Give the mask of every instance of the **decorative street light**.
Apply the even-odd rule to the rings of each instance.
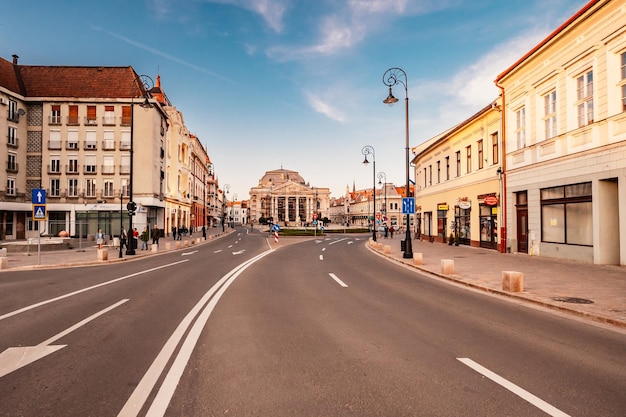
[[[223,187],[224,192],[223,193],[223,200],[222,225],[222,229],[223,233],[225,231],[225,227],[227,203],[227,195],[230,189],[230,185],[226,183]]]
[[[383,76],[383,83],[389,87],[389,96],[382,102],[391,105],[399,101],[392,93],[392,87],[400,83],[405,88],[405,128],[406,144],[405,148],[406,154],[406,198],[410,197],[410,184],[409,169],[410,164],[409,155],[409,108],[408,85],[407,75],[403,69],[393,67],[387,70]],[[410,214],[406,213],[406,232],[403,258],[413,258],[410,228]]]
[[[375,151],[373,147],[369,145],[367,145],[362,148],[362,153],[365,157],[363,164],[368,164],[369,162],[366,155],[372,155],[373,165],[373,208],[372,223],[373,241],[377,241],[376,233],[375,220],[376,207],[375,204],[376,177],[375,162]]]
[[[386,173],[384,172],[379,172],[377,176],[379,180],[378,184],[381,185],[381,183],[384,190],[384,209],[382,210],[383,220],[386,221],[387,207],[387,194],[386,177]],[[383,177],[384,179],[384,183],[380,182]]]
[[[147,108],[151,107],[149,100],[150,95],[149,90],[153,88],[154,84],[153,80],[148,75],[139,75],[133,80],[131,98],[130,121],[130,170],[129,193],[129,200],[127,207],[129,218],[128,241],[126,255],[135,255],[135,241],[133,231],[133,217],[137,208],[136,204],[133,200],[133,180],[134,128],[134,97],[139,92],[144,99],[144,103],[142,103],[140,107]]]

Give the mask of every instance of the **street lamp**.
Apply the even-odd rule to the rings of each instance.
[[[123,228],[123,193],[120,189],[120,227],[119,248],[119,258],[123,258],[122,248]]]
[[[227,195],[230,189],[230,185],[226,183],[223,187],[224,192],[223,193],[223,203],[222,224],[222,230],[224,233],[225,229],[226,214],[227,204]]]
[[[387,196],[386,177],[386,173],[384,172],[379,172],[377,176],[379,180],[378,184],[381,185],[381,183],[384,190],[384,209],[382,210],[383,220],[386,221],[387,205]],[[384,179],[384,183],[380,182],[383,177]]]
[[[149,101],[149,90],[153,88],[154,84],[153,80],[148,76],[144,75],[140,75],[134,79],[132,85],[130,121],[130,170],[129,193],[129,200],[127,207],[129,216],[128,243],[126,253],[126,255],[135,255],[135,243],[133,231],[133,216],[137,207],[135,202],[133,200],[133,172],[134,138],[134,98],[136,93],[140,93],[144,99],[144,103],[141,104],[141,107],[146,108],[152,107]]]
[[[373,241],[377,241],[376,233],[375,220],[375,214],[376,210],[375,203],[376,178],[375,161],[375,151],[373,147],[369,145],[367,145],[362,148],[362,153],[365,157],[363,164],[368,164],[369,162],[366,155],[372,155],[373,165],[373,208],[372,223]]]
[[[392,93],[392,87],[400,83],[405,88],[405,134],[406,144],[405,148],[406,154],[406,198],[410,197],[409,168],[410,164],[409,155],[409,109],[408,86],[407,76],[404,70],[397,68],[390,68],[383,74],[383,83],[389,87],[389,96],[382,102],[391,105],[399,101]],[[403,258],[413,258],[410,228],[410,213],[407,212],[406,217],[406,232]]]

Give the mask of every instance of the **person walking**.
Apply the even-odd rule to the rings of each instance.
[[[157,226],[156,223],[153,227],[152,232],[152,244],[155,245],[155,243],[158,247],[158,243],[160,235],[160,231]]]
[[[142,243],[141,250],[148,250],[148,245],[149,235],[148,228],[146,227],[144,227],[144,229],[141,234],[141,239]]]
[[[132,237],[133,239],[131,243],[131,247],[134,249],[138,248],[138,243],[139,233],[136,227],[135,227],[132,232]]]
[[[97,233],[96,236],[96,242],[98,246],[98,249],[102,249],[102,247],[104,240],[104,235],[101,228],[99,228]]]
[[[120,243],[121,249],[128,248],[127,238],[128,238],[126,230],[124,227],[122,227],[120,239]]]
[[[172,228],[172,235],[174,240],[176,240],[176,237],[177,229],[174,225]]]

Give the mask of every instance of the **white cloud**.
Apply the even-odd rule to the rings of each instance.
[[[306,92],[306,97],[309,104],[315,111],[328,117],[333,120],[340,122],[344,122],[346,119],[344,114],[323,100],[318,96],[310,92]]]
[[[253,12],[259,14],[271,29],[278,33],[282,32],[284,27],[283,18],[287,9],[286,4],[286,0],[204,0],[210,3],[214,3],[227,4],[242,8]]]

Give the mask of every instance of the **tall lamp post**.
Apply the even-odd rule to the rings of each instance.
[[[224,233],[225,229],[225,225],[227,209],[227,195],[229,191],[231,185],[227,184],[226,183],[223,187],[224,192],[223,193],[223,203],[222,224],[222,230]]]
[[[387,211],[387,196],[386,177],[386,173],[384,172],[379,172],[377,176],[379,180],[378,184],[381,185],[381,183],[384,190],[384,209],[382,210],[383,220],[387,221],[386,217]],[[380,182],[383,177],[384,179],[384,183]]]
[[[134,100],[135,94],[140,93],[145,102],[140,105],[144,108],[152,107],[149,101],[149,95],[148,91],[153,88],[154,84],[153,80],[148,76],[144,75],[140,75],[134,79],[132,84],[130,120],[130,170],[129,193],[129,201],[127,206],[129,217],[128,241],[126,255],[135,255],[135,241],[133,231],[133,217],[137,208],[136,204],[133,200],[133,173],[134,139]]]
[[[372,155],[373,169],[373,206],[372,221],[372,225],[373,241],[377,241],[376,233],[375,220],[376,207],[375,204],[376,177],[375,162],[375,151],[373,147],[369,145],[367,145],[362,148],[362,153],[365,157],[363,164],[367,165],[369,162],[366,155]]]
[[[409,108],[408,85],[407,75],[404,70],[395,67],[387,70],[383,76],[383,83],[389,87],[389,96],[382,102],[391,105],[399,101],[392,93],[392,87],[400,83],[405,88],[405,135],[406,143],[405,147],[406,155],[406,198],[410,197],[410,185],[409,168],[410,164],[409,153]],[[403,258],[413,258],[410,226],[410,213],[406,213],[406,232]]]

